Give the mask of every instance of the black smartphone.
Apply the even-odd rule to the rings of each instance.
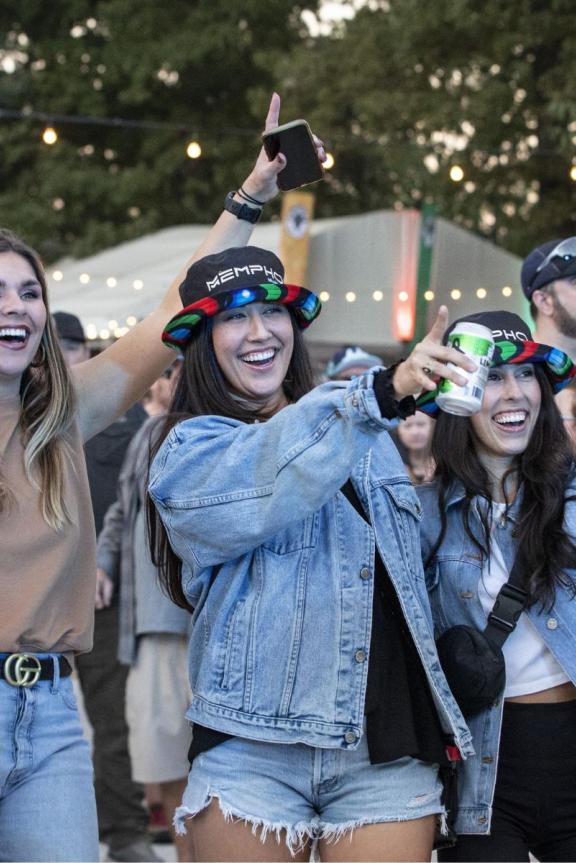
[[[316,147],[308,123],[302,119],[298,119],[264,132],[262,136],[264,149],[270,160],[274,159],[279,152],[283,153],[287,160],[286,166],[278,175],[277,179],[278,187],[285,192],[323,179],[324,170],[318,157]]]

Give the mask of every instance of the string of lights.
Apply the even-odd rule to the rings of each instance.
[[[0,119],[14,119],[38,121],[50,124],[65,125],[71,124],[76,125],[93,125],[122,128],[168,130],[190,132],[190,125],[165,121],[138,120],[116,117],[102,117],[86,115],[75,115],[59,114],[29,110],[17,110],[0,108]],[[256,137],[258,133],[253,129],[234,127],[218,128],[218,134],[239,135],[250,137]],[[206,130],[196,129],[197,134],[209,134]]]
[[[143,120],[135,120],[119,117],[105,117],[89,115],[73,115],[52,113],[27,109],[9,109],[0,107],[0,120],[21,120],[35,121],[45,124],[41,137],[43,143],[49,146],[56,144],[59,138],[56,126],[76,125],[97,126],[138,130],[163,130],[190,133],[190,125],[165,121]],[[197,139],[203,137],[209,138],[213,134],[210,130],[195,128],[193,133],[194,137],[186,143],[186,155],[192,159],[200,158],[203,149]],[[259,133],[254,129],[232,127],[219,127],[217,135],[240,136],[257,139]],[[448,171],[449,179],[457,185],[465,179],[465,170],[458,161],[449,165]],[[325,169],[330,170],[335,164],[334,154],[327,151],[327,160],[324,164]],[[364,136],[362,144],[382,146],[381,140]],[[569,166],[569,178],[576,183],[576,161]],[[539,156],[558,156],[557,151],[546,151],[540,148],[536,151]],[[332,136],[335,140],[339,137],[337,133]]]
[[[115,117],[98,117],[87,115],[74,115],[58,114],[29,110],[17,110],[0,108],[0,120],[21,120],[36,121],[45,124],[41,136],[43,143],[49,146],[55,145],[59,138],[56,126],[75,125],[102,126],[112,128],[163,130],[182,132],[190,132],[190,125],[163,121],[137,120]],[[206,130],[195,129],[193,138],[186,143],[186,155],[191,159],[198,159],[202,154],[202,147],[196,138],[204,136],[209,137],[211,133]],[[240,136],[257,138],[259,133],[252,129],[233,127],[218,128],[218,135]],[[329,170],[334,164],[334,158],[331,153],[327,153],[327,161],[323,166]]]

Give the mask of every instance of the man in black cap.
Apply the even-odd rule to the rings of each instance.
[[[532,250],[523,263],[521,274],[522,287],[525,295],[530,302],[531,313],[535,323],[535,339],[539,342],[555,346],[566,352],[572,359],[576,359],[576,236],[567,239],[550,241]]]
[[[143,804],[143,788],[132,781],[128,742],[128,730],[125,718],[125,695],[127,668],[118,661],[118,601],[112,596],[110,604],[99,609],[95,618],[94,645],[92,652],[78,656],[76,662],[86,712],[93,728],[93,757],[100,840],[108,845],[108,859],[118,861],[160,861],[150,843],[148,832],[148,816]],[[116,498],[118,478],[126,450],[133,436],[148,415],[138,403],[113,424],[87,442],[85,450],[96,532],[100,533],[106,511]],[[90,355],[81,321],[73,314],[60,311],[52,315],[66,363],[71,366],[88,359]]]
[[[532,250],[522,264],[521,281],[524,294],[530,302],[530,310],[535,323],[534,339],[538,342],[548,344],[559,348],[569,355],[572,360],[576,360],[576,237],[550,241]],[[576,385],[571,385],[558,394],[556,400],[564,420],[566,429],[576,444]]]

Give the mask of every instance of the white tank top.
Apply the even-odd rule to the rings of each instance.
[[[512,697],[542,691],[566,682],[570,679],[555,658],[531,622],[527,614],[522,613],[515,629],[502,646],[506,668],[506,685],[503,697]],[[498,592],[509,576],[497,538],[496,526],[504,517],[506,504],[502,503],[493,503],[493,527],[491,539],[491,554],[489,559],[484,562],[478,591],[480,600],[487,618],[493,607]]]

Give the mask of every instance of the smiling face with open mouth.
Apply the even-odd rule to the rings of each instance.
[[[495,367],[490,370],[481,409],[478,413],[470,417],[470,421],[478,455],[481,461],[497,458],[509,463],[526,450],[539,414],[541,402],[541,390],[532,364],[508,364]]]
[[[31,265],[25,258],[13,252],[2,252],[0,256],[0,386],[6,391],[17,392],[22,374],[31,363],[36,355],[46,323],[46,312],[41,285]]]
[[[256,302],[218,313],[214,318],[212,336],[214,349],[219,366],[232,390],[267,413],[274,413],[287,403],[283,386],[292,355],[294,340],[292,318],[286,305]]]

